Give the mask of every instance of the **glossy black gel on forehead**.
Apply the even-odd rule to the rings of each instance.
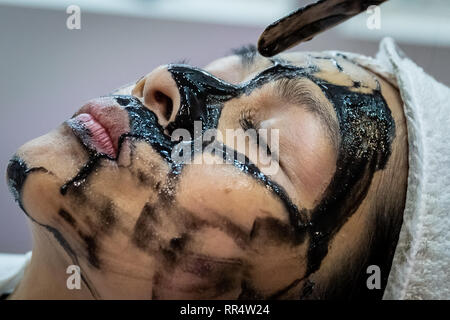
[[[348,87],[334,85],[317,79],[316,82],[333,105],[338,119],[341,135],[341,139],[335,173],[320,203],[312,212],[311,228],[310,233],[312,240],[309,255],[308,264],[309,272],[313,272],[319,268],[322,260],[328,252],[329,241],[358,208],[368,191],[375,171],[384,169],[391,154],[391,145],[395,135],[395,122],[385,100],[382,96],[380,86],[369,94],[355,92]]]

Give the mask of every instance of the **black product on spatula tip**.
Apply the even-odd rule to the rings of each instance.
[[[378,5],[388,0],[320,0],[314,3],[298,9],[269,25],[260,36],[258,42],[258,50],[260,54],[267,57],[271,57],[300,43],[310,40],[318,34],[341,23],[362,12],[372,5]]]

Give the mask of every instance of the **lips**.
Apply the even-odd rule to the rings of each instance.
[[[88,148],[100,154],[103,154],[113,159],[116,159],[119,151],[119,140],[122,135],[130,131],[129,126],[128,114],[116,101],[113,97],[105,97],[89,101],[76,113],[74,117],[67,122],[72,129],[74,133],[82,142]]]
[[[97,152],[105,154],[113,158],[115,158],[117,154],[117,149],[114,147],[112,139],[106,128],[104,128],[91,114],[82,113],[75,118],[75,121],[77,121],[89,132],[90,140],[91,144],[93,145]]]

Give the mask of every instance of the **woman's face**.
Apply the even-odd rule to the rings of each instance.
[[[376,76],[356,66],[343,57],[332,57],[322,53],[294,53],[267,60],[251,50],[215,61],[203,69],[182,65],[161,66],[131,86],[119,89],[111,95],[90,101],[57,129],[22,146],[17,152],[8,169],[10,187],[37,230],[46,230],[57,245],[55,250],[82,269],[85,284],[96,297],[129,297],[130,292],[141,298],[301,298],[307,278],[319,269],[328,255],[328,243],[337,236],[364,198],[358,190],[369,186],[375,172],[383,168],[390,155],[390,145],[395,134],[395,123],[380,90],[380,83]],[[352,225],[353,239],[345,249],[338,246],[332,250],[352,251],[365,226],[363,222]],[[176,133],[189,133],[192,138],[184,136],[182,143]],[[200,135],[207,131],[215,134],[213,138]]]

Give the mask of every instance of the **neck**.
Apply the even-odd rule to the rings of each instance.
[[[9,299],[93,299],[92,295],[86,287],[82,285],[80,289],[69,289],[67,285],[67,280],[74,273],[67,273],[67,268],[73,263],[68,255],[64,252],[60,248],[49,235],[39,232],[39,235],[34,232],[33,247],[33,253],[30,263],[26,269],[23,278]]]

